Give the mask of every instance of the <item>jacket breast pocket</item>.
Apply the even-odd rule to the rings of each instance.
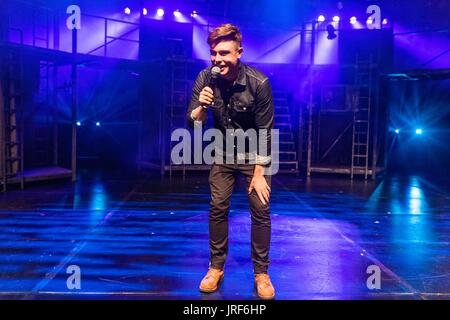
[[[245,104],[239,101],[235,101],[233,105],[233,111],[240,114],[248,114],[252,112],[253,108],[253,106],[248,104]]]

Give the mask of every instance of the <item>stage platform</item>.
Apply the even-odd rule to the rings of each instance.
[[[250,300],[257,299],[253,286],[252,263],[250,257],[250,220],[244,181],[240,180],[232,199],[229,228],[229,250],[224,281],[216,294],[199,293],[198,285],[208,267],[208,209],[210,199],[207,174],[165,177],[154,175],[141,176],[122,172],[114,174],[81,170],[76,184],[66,180],[34,184],[23,190],[11,190],[0,195],[0,299],[139,299]],[[269,271],[279,300],[320,299],[450,299],[450,184],[446,176],[439,179],[417,176],[398,176],[394,174],[384,180],[372,181],[350,180],[343,177],[313,177],[309,179],[292,176],[276,176],[273,180],[271,204],[272,220],[271,264]],[[367,288],[369,266],[379,267],[381,272],[380,290]],[[68,289],[68,266],[79,266],[81,289]]]

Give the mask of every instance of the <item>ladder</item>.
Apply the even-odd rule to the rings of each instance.
[[[2,162],[1,167],[3,191],[6,191],[8,182],[13,178],[20,179],[21,188],[24,189],[24,177],[23,170],[24,166],[23,131],[23,114],[21,89],[21,85],[23,74],[23,68],[20,53],[16,52],[7,52],[2,67],[4,71],[1,91],[3,95],[2,113],[1,125],[2,129],[1,150],[2,154],[1,158]]]
[[[167,84],[168,85],[167,90],[166,102],[168,106],[169,113],[168,117],[169,127],[168,125],[169,133],[168,131],[169,137],[174,130],[180,128],[186,128],[186,107],[189,102],[189,97],[188,62],[185,58],[169,58],[166,64],[168,69],[169,78]],[[180,165],[173,164],[170,155],[172,148],[175,143],[171,141],[169,150],[165,150],[162,154],[165,156],[168,151],[169,157],[169,174],[171,177],[174,167],[180,170]],[[184,177],[186,169],[186,164],[182,164],[181,167]],[[162,137],[166,137],[166,131]]]
[[[35,116],[32,120],[31,126],[32,152],[32,158],[33,166],[40,167],[48,166],[52,161],[51,157],[52,139],[52,104],[51,97],[52,85],[50,77],[51,70],[55,67],[53,62],[43,60],[39,62],[39,74],[40,72],[38,102],[33,113]]]
[[[355,72],[355,84],[358,89],[358,93],[356,106],[353,111],[353,123],[352,146],[351,179],[353,179],[356,172],[360,173],[362,169],[366,181],[369,173],[369,152],[370,130],[371,97],[372,93],[372,75],[373,67],[372,54],[366,57],[362,57],[358,54],[356,57]]]

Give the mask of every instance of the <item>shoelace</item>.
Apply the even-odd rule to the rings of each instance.
[[[257,280],[259,286],[260,285],[271,286],[271,283],[269,279],[265,278],[262,279],[264,280]],[[260,277],[259,279],[261,279]]]
[[[215,274],[211,271],[209,272],[208,272],[205,278],[206,279],[213,278],[215,280],[217,275],[218,277],[219,275],[220,274]]]

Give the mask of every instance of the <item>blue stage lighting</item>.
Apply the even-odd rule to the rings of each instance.
[[[419,128],[415,130],[416,135],[422,135],[423,134],[423,130],[420,128]]]
[[[397,134],[401,133],[400,132],[400,129],[396,129],[393,131]]]
[[[81,122],[79,121],[77,121],[76,124],[77,126],[81,126]]]
[[[334,16],[333,19],[334,22],[339,22],[340,21],[340,17],[338,16]]]
[[[145,17],[148,13],[148,10],[145,8],[143,8],[142,13]]]
[[[96,126],[98,127],[101,126],[100,122],[96,122]]]
[[[127,7],[127,8],[124,9],[124,13],[128,15],[131,13],[131,9]]]
[[[325,17],[322,15],[320,15],[317,20],[320,22],[324,22],[325,21]]]
[[[176,18],[179,18],[181,15],[181,13],[178,9],[174,11],[173,14]]]
[[[350,24],[356,24],[357,20],[358,19],[354,16],[350,18]]]

